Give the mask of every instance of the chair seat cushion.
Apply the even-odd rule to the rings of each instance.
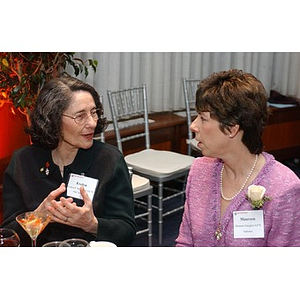
[[[187,140],[187,144],[191,144],[191,146],[194,150],[202,152],[201,151],[201,150],[198,146],[198,142],[194,137],[193,139]]]
[[[140,175],[133,174],[132,177],[132,185],[133,191],[134,193],[139,192],[146,189],[150,186],[150,182],[147,178],[139,176]]]
[[[130,166],[135,170],[139,172],[154,176],[169,175],[175,174],[180,171],[189,170],[190,167],[194,159],[194,157],[187,155],[180,154],[175,152],[159,150],[147,149],[133,154],[130,154],[125,157],[126,163]]]

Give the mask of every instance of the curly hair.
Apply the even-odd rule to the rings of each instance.
[[[88,84],[78,79],[68,76],[55,78],[47,82],[38,95],[34,109],[30,112],[30,126],[24,130],[31,136],[32,143],[52,150],[57,147],[61,137],[62,115],[69,105],[71,101],[74,92],[81,91],[86,91],[90,93],[94,99],[96,108],[100,109],[98,113],[99,118],[95,130],[95,135],[103,131],[106,126],[106,119],[103,115],[103,107],[98,94],[94,88]]]
[[[269,117],[269,112],[267,104],[268,96],[264,87],[260,81],[250,73],[245,73],[241,70],[231,69],[232,70],[213,73],[199,84],[196,94],[196,108],[197,112],[210,111],[211,117],[220,122],[220,130],[224,132],[234,125],[238,125],[243,132],[242,141],[251,153],[260,154],[263,149],[262,134]]]

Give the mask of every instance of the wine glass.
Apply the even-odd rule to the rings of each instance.
[[[19,247],[20,245],[20,239],[18,235],[14,230],[7,228],[0,228],[0,247]]]
[[[75,247],[86,247],[88,246],[88,242],[85,240],[78,238],[73,238],[65,240],[60,244],[59,248],[60,247],[68,247],[66,246]]]
[[[63,242],[61,241],[50,241],[52,242],[47,242],[45,245],[44,243],[42,247],[71,247],[71,245],[67,243],[65,243],[62,245]]]
[[[28,212],[22,213],[16,217],[17,222],[18,222],[27,233],[30,236],[31,240],[32,247],[36,247],[36,240],[39,235],[49,223],[52,217],[50,214],[44,211],[30,211],[32,212]]]

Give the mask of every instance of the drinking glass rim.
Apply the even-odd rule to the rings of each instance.
[[[18,236],[17,232],[14,230],[10,228],[2,227],[0,227],[0,237],[1,239],[10,238],[16,235]],[[1,232],[9,232],[12,234],[9,236],[3,236],[2,237]]]
[[[27,215],[36,214],[34,215],[41,216],[51,216],[51,214],[46,211],[25,211],[27,212],[23,212],[19,214],[16,216],[16,220],[18,220],[18,219]]]
[[[89,242],[87,240],[80,238],[76,238],[76,237],[74,238],[66,239],[61,242],[61,245],[68,244],[72,243],[74,241],[78,241],[84,244],[86,245],[84,246],[87,246]]]

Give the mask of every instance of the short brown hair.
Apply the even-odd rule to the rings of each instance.
[[[243,132],[242,141],[251,153],[259,154],[263,151],[262,134],[268,120],[269,114],[267,102],[268,98],[267,92],[261,82],[251,74],[235,69],[213,73],[199,84],[196,94],[196,109],[198,112],[209,111],[212,117],[220,123],[220,128],[224,133],[224,130],[238,124]]]

